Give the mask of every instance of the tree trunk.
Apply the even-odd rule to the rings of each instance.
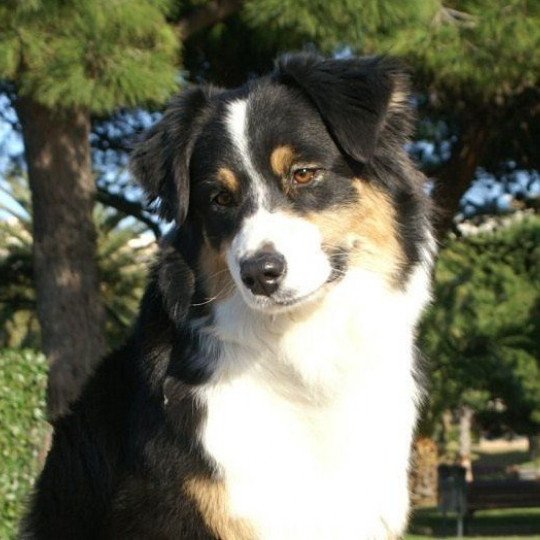
[[[450,159],[441,170],[436,179],[433,191],[433,199],[437,208],[436,235],[440,241],[452,227],[453,219],[459,208],[460,200],[470,186],[474,178],[476,170],[481,160],[489,138],[489,128],[484,121],[471,121],[455,146]]]
[[[473,410],[465,405],[460,408],[459,429],[460,463],[466,470],[466,480],[470,482],[473,480],[472,473],[472,430]]]
[[[176,24],[182,41],[186,41],[194,34],[208,27],[211,27],[224,20],[241,9],[244,3],[244,0],[216,0],[195,8]]]
[[[534,461],[540,457],[540,434],[528,435],[529,453],[529,460]]]
[[[88,112],[80,109],[51,110],[28,98],[18,98],[16,108],[22,126],[33,208],[33,261],[37,299],[38,314],[42,333],[42,347],[49,360],[48,410],[52,420],[68,411],[70,403],[77,398],[87,377],[105,350],[104,325],[104,314],[99,291],[96,233],[92,215],[96,188],[91,169],[89,136],[90,132],[90,117]]]
[[[442,425],[443,429],[442,436],[442,443],[445,448],[447,448],[449,442],[453,424],[453,418],[452,411],[448,409],[445,409],[442,414]]]

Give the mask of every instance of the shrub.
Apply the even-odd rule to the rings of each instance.
[[[47,367],[45,357],[41,354],[31,350],[15,350],[5,349],[0,351],[0,530],[0,538],[8,540],[16,537],[18,523],[21,517],[35,477],[41,465],[40,455],[43,451],[49,427],[45,417],[45,399]]]

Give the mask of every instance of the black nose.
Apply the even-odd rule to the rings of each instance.
[[[243,283],[256,295],[261,295],[270,296],[278,289],[279,285],[285,274],[286,265],[284,257],[276,251],[262,251],[249,258],[240,263],[240,272]]]

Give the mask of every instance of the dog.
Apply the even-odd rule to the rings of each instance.
[[[171,102],[161,120],[145,134],[132,153],[131,169],[164,219],[176,223],[160,247],[131,337],[125,347],[103,361],[68,415],[55,422],[53,443],[21,530],[27,539],[360,539],[395,539],[403,535],[409,510],[408,471],[412,438],[422,393],[414,341],[417,320],[429,299],[430,273],[434,255],[430,205],[423,175],[415,168],[405,149],[413,124],[408,78],[394,60],[378,57],[330,59],[311,54],[290,54],[279,58],[272,73],[232,90],[198,86],[189,88]]]

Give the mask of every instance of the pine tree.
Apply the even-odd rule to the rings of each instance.
[[[432,368],[431,404],[426,413],[431,429],[439,421],[444,410],[469,407],[474,410],[480,423],[486,427],[503,426],[528,436],[532,440],[540,434],[540,343],[538,339],[540,318],[540,217],[534,215],[497,230],[451,240],[440,255],[435,274],[435,300],[423,323],[420,342]],[[503,407],[494,407],[498,401]]]
[[[497,171],[505,161],[514,161],[524,168],[540,168],[540,158],[537,150],[540,141],[540,0],[464,0],[444,2],[429,28],[408,30],[400,36],[396,52],[402,51],[415,67],[420,84],[430,90],[432,111],[443,116],[449,124],[453,124],[456,137],[451,158],[438,172],[433,196],[443,212],[438,224],[440,236],[448,231],[462,195],[470,185],[478,166]]]
[[[91,170],[89,136],[92,113],[101,113],[117,107],[164,100],[176,88],[178,42],[173,30],[165,21],[167,1],[135,0],[111,2],[99,0],[9,0],[0,6],[0,76],[16,84],[17,97],[15,105],[23,132],[33,208],[33,261],[43,348],[50,362],[49,410],[52,417],[65,412],[69,402],[76,396],[85,378],[105,350],[103,305],[99,293],[99,276],[96,254],[96,231],[92,216],[95,196],[95,181]]]

